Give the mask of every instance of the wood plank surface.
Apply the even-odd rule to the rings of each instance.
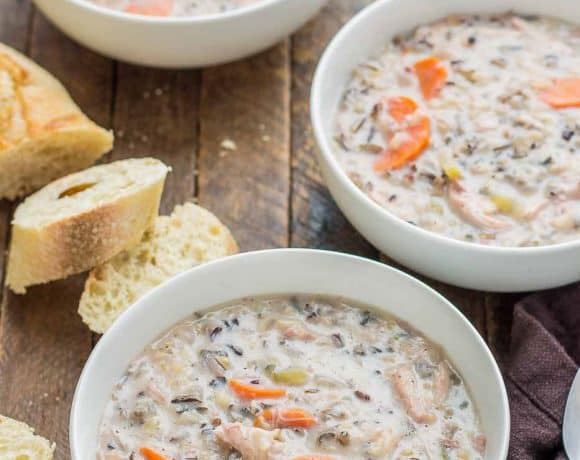
[[[0,335],[0,413],[20,419],[35,427],[39,433],[57,442],[56,459],[69,459],[68,436],[68,417],[74,389],[78,377],[92,346],[91,333],[82,323],[76,312],[83,281],[82,275],[69,279],[30,289],[25,296],[5,295],[2,306],[2,321]],[[112,81],[112,66],[111,62],[73,43],[58,32],[38,14],[34,14],[32,27],[20,26],[30,30],[29,53],[35,60],[52,72],[69,88],[74,98],[92,118],[106,126],[110,125],[110,109]],[[24,3],[13,0],[4,0],[3,8],[24,8]],[[20,20],[29,16],[24,11]]]
[[[287,246],[289,239],[288,201],[290,186],[290,68],[289,39],[273,48],[247,60],[203,70],[200,116],[199,202],[215,212],[231,229],[243,251]]]
[[[0,41],[22,52],[26,52],[28,32],[32,10],[30,2],[26,0],[24,1],[11,0],[0,3]],[[3,297],[5,252],[7,248],[7,244],[9,228],[9,222],[13,207],[12,203],[2,200],[0,204],[0,301]],[[2,320],[1,307],[0,309],[0,325]],[[0,385],[1,383],[1,374],[0,376]]]
[[[312,78],[321,54],[332,37],[338,30],[354,13],[372,0],[349,0],[340,2],[332,2],[315,18],[292,37],[292,157],[291,238],[290,245],[294,247],[308,247],[343,251],[373,258],[378,258],[378,251],[362,238],[346,219],[333,200],[323,181],[315,156],[317,146],[311,129],[309,100]]]
[[[139,67],[127,64],[118,64],[116,73],[115,110],[113,124],[117,136],[115,148],[111,160],[133,157],[155,157],[171,166],[172,170],[167,178],[161,205],[161,213],[169,214],[175,205],[193,199],[195,188],[195,169],[198,144],[199,76],[199,71],[169,71]]]

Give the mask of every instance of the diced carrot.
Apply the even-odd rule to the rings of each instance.
[[[554,108],[567,108],[580,107],[580,77],[571,77],[569,78],[555,79],[552,86],[548,88],[539,91],[539,95],[540,99]]]
[[[261,387],[251,384],[247,384],[239,380],[233,379],[229,381],[229,386],[234,393],[239,397],[243,399],[262,399],[281,398],[286,395],[286,390],[282,388],[271,388]]]
[[[415,112],[418,106],[414,100],[405,96],[399,96],[395,97],[387,98],[386,101],[390,115],[392,116],[394,120],[400,123],[405,119],[405,117]]]
[[[173,0],[132,0],[128,6],[123,10],[126,12],[136,14],[151,16],[169,16],[173,8]]]
[[[439,59],[435,57],[431,57],[418,61],[414,65],[414,69],[419,81],[422,93],[425,99],[430,99],[438,95],[445,83],[448,75],[447,69]]]
[[[430,121],[427,116],[423,116],[402,131],[408,136],[400,145],[393,149],[387,149],[375,163],[374,166],[375,171],[382,173],[386,172],[392,169],[400,168],[408,162],[416,159],[429,144],[430,136]]]
[[[326,455],[302,455],[304,456],[299,456],[294,458],[294,460],[334,460],[334,457]]]
[[[140,453],[148,460],[166,460],[168,459],[164,456],[147,447],[143,447],[140,449]]]
[[[274,408],[264,410],[260,416],[256,417],[254,424],[256,426],[262,426],[266,424],[272,428],[309,428],[315,425],[317,422],[316,418],[305,410],[298,408]]]

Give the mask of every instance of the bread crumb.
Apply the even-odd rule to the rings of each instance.
[[[221,147],[224,149],[233,151],[237,149],[237,145],[236,144],[233,140],[226,138],[221,143]]]
[[[268,135],[264,135],[263,137],[262,135],[262,140],[265,142],[269,142],[271,139],[272,138]]]

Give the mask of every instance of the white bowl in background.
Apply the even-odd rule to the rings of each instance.
[[[247,253],[223,259],[194,268],[165,283],[139,300],[117,320],[97,344],[85,366],[77,386],[71,411],[70,426],[70,441],[73,460],[92,460],[96,451],[98,429],[105,407],[115,383],[121,378],[129,364],[144,348],[172,326],[196,312],[247,296],[283,294],[302,294],[340,296],[390,313],[414,327],[432,341],[441,345],[466,382],[481,418],[484,431],[488,437],[487,460],[504,460],[507,455],[509,436],[509,410],[506,390],[498,367],[485,343],[469,321],[448,301],[423,283],[395,269],[380,263],[349,255],[324,251],[293,249],[279,249]]]
[[[392,214],[373,201],[357,188],[347,176],[335,155],[332,139],[336,108],[353,70],[357,64],[380,53],[395,35],[412,30],[417,26],[454,14],[497,13],[512,10],[520,13],[545,15],[580,24],[580,9],[578,0],[440,0],[436,1],[416,0],[378,0],[362,11],[341,29],[325,51],[315,75],[311,95],[311,114],[314,131],[319,146],[318,159],[328,188],[341,209],[353,225],[375,246],[394,259],[418,272],[438,280],[464,287],[492,291],[523,291],[550,288],[580,280],[580,240],[548,246],[524,248],[490,247],[448,238],[410,224]]]
[[[159,67],[176,68],[199,67],[232,61],[256,53],[273,45],[292,33],[313,16],[329,0],[260,0],[253,4],[219,14],[187,17],[152,17],[121,12],[96,5],[89,0],[34,0],[39,9],[59,28],[72,38],[87,47],[109,57],[137,64]]]

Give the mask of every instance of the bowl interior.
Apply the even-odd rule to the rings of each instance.
[[[169,24],[174,23],[193,23],[219,21],[237,17],[241,15],[250,14],[257,12],[273,4],[287,1],[289,0],[258,0],[254,3],[220,13],[195,16],[173,17],[161,17],[142,15],[124,12],[93,3],[91,0],[63,0],[77,6],[91,11],[98,14],[120,18],[132,22],[136,22]]]
[[[506,392],[497,366],[486,345],[471,324],[445,299],[430,288],[413,278],[388,266],[357,257],[323,251],[283,249],[241,254],[192,269],[158,288],[140,300],[117,321],[98,343],[84,369],[77,387],[71,413],[71,447],[74,460],[86,459],[88,452],[95,452],[98,428],[104,408],[114,384],[122,375],[130,361],[138,355],[142,349],[167,329],[194,312],[246,296],[295,293],[340,296],[387,311],[411,325],[430,339],[444,348],[451,360],[466,380],[482,419],[484,429],[488,436],[488,459],[498,459],[506,457],[509,428],[509,413]]]
[[[403,231],[416,236],[422,236],[434,242],[455,248],[462,247],[473,253],[511,253],[515,254],[552,252],[579,245],[580,241],[572,241],[549,246],[523,248],[515,247],[496,247],[479,245],[449,238],[407,223],[392,214],[369,198],[353,184],[344,171],[334,153],[335,148],[333,138],[335,115],[344,90],[357,64],[373,56],[379,55],[394,36],[411,31],[416,27],[453,14],[494,14],[512,11],[524,14],[544,15],[575,23],[580,23],[580,9],[576,0],[470,0],[441,0],[435,1],[413,0],[377,0],[358,14],[341,29],[327,48],[317,68],[313,83],[311,98],[312,122],[322,157],[343,188],[355,195],[362,206],[393,222]]]
[[[321,121],[323,130],[322,134],[330,151],[335,111],[354,67],[370,57],[378,55],[395,35],[410,31],[419,26],[452,14],[489,14],[513,11],[525,14],[534,14],[550,16],[571,22],[580,23],[580,9],[576,0],[470,0],[441,0],[435,1],[413,0],[380,0],[365,9],[349,22],[337,35],[328,47],[317,71],[314,102],[316,102],[315,115]]]

